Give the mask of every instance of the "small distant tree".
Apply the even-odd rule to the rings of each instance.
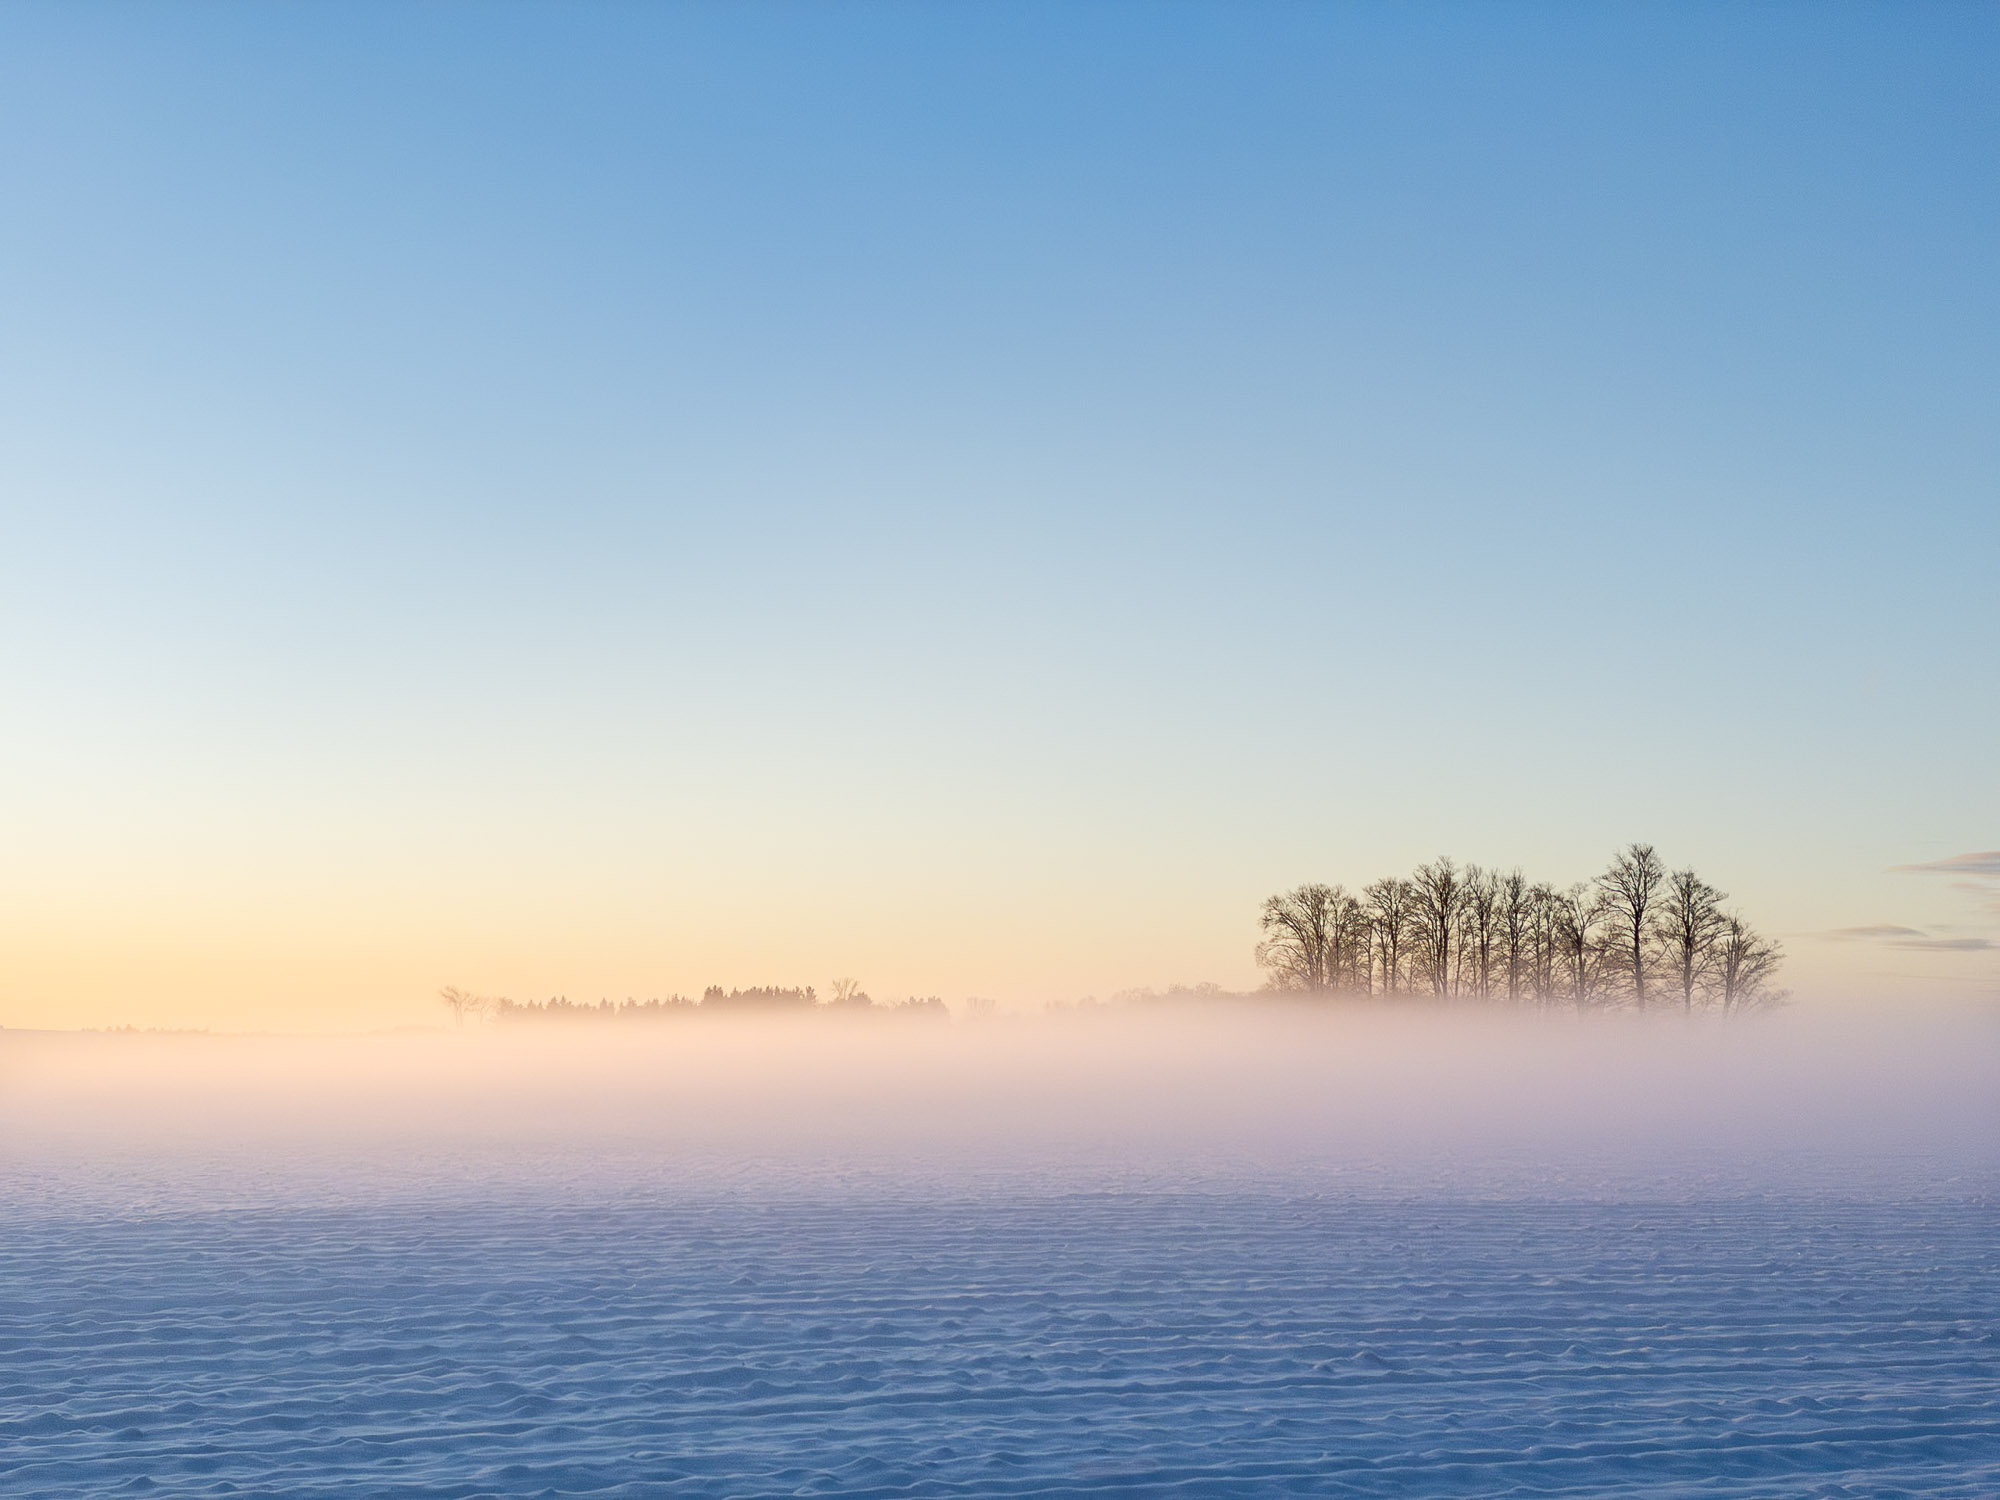
[[[1657,910],[1656,935],[1663,972],[1682,994],[1684,1013],[1691,1014],[1695,996],[1708,985],[1725,919],[1720,909],[1724,894],[1698,877],[1692,869],[1684,869],[1667,876]]]
[[[485,1013],[489,1008],[489,1001],[484,997],[461,989],[455,986],[447,986],[439,991],[438,998],[453,1016],[455,1025],[461,1026],[468,1015],[476,1016]]]
[[[1364,891],[1375,946],[1381,963],[1384,994],[1394,995],[1397,991],[1403,968],[1403,952],[1412,918],[1413,897],[1409,881],[1393,877],[1373,882]]]
[[[1634,843],[1615,857],[1610,865],[1595,881],[1604,903],[1605,918],[1615,928],[1614,962],[1630,988],[1639,1011],[1647,1009],[1648,949],[1656,906],[1667,871],[1651,845]]]
[[[861,989],[858,980],[851,977],[841,977],[832,981],[830,998],[827,1003],[833,1007],[860,1009],[872,1008],[873,1003],[871,997]]]
[[[1255,949],[1256,962],[1270,972],[1272,988],[1320,993],[1327,989],[1336,918],[1345,893],[1336,887],[1311,882],[1266,899],[1259,924],[1264,936]]]
[[[1737,913],[1725,913],[1722,917],[1715,953],[1715,985],[1725,1016],[1782,1004],[1786,994],[1770,987],[1782,960],[1782,948],[1776,942],[1764,939]]]

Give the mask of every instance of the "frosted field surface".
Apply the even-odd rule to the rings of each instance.
[[[23,1498],[110,1494],[411,1495],[1783,1495],[2000,1495],[2000,1214],[1980,1202],[1436,1203],[1209,1189],[1204,1191],[651,1195],[645,1201],[310,1204],[114,1213],[17,1204],[0,1246],[0,1493]]]

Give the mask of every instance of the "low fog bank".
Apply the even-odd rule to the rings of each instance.
[[[0,1032],[0,1174],[7,1197],[105,1205],[406,1193],[438,1200],[520,1191],[607,1194],[681,1191],[1066,1189],[1268,1185],[1288,1190],[1605,1198],[1729,1193],[1990,1194],[2000,1180],[2000,1011],[1990,1006],[1902,1013],[1887,1007],[1831,1014],[1797,1011],[1730,1023],[1325,1012],[1267,1008],[1173,1014],[1084,1013],[951,1024],[895,1025],[814,1017],[611,1028],[543,1026],[367,1038],[281,1038]]]

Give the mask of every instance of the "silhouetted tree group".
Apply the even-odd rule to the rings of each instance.
[[[1776,1004],[1784,995],[1771,987],[1782,957],[1779,945],[1760,936],[1739,914],[1724,907],[1726,896],[1689,869],[1669,870],[1650,845],[1632,844],[1594,879],[1561,888],[1527,879],[1519,869],[1498,872],[1440,857],[1406,876],[1377,880],[1354,894],[1339,885],[1307,884],[1265,900],[1256,955],[1274,990],[1322,994],[1449,997],[1581,1010],[1627,1004],[1641,1012],[1668,1003],[1689,1014],[1700,1006],[1728,1015]]]
[[[645,1019],[693,1013],[699,1009],[697,1002],[678,995],[662,999],[586,1002],[572,1002],[565,996],[552,997],[543,1002],[516,1001],[506,997],[476,997],[475,1011],[501,1021],[544,1019]]]
[[[705,1014],[749,1014],[835,1012],[850,1014],[858,1012],[946,1017],[950,1011],[939,996],[910,997],[900,1002],[876,1003],[852,979],[835,980],[833,998],[822,1002],[812,986],[729,989],[709,985],[698,1002],[676,994],[662,999],[586,1002],[573,1002],[563,995],[539,1002],[481,995],[448,985],[437,996],[459,1024],[469,1016],[486,1016],[498,1021],[559,1020],[641,1020]]]

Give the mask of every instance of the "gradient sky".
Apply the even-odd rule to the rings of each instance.
[[[1999,978],[2000,860],[1892,872],[2000,848],[2000,170],[2000,10],[1990,6],[20,6],[0,19],[0,1024],[315,1028],[435,1020],[438,985],[589,999],[859,975],[872,992],[1040,1000],[1202,978],[1247,987],[1260,897],[1308,877],[1358,883],[1445,851],[1569,881],[1636,837],[1705,872],[1789,947],[1804,992],[1993,993]]]

